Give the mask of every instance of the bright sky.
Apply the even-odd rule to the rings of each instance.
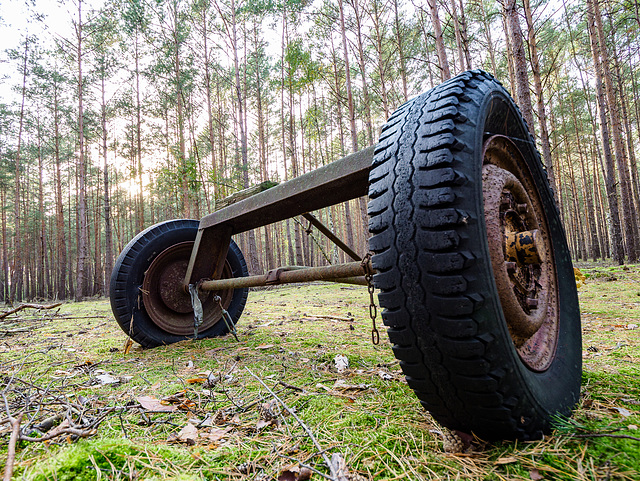
[[[19,71],[15,64],[7,64],[9,60],[5,50],[17,48],[26,35],[35,35],[40,41],[50,41],[56,34],[67,38],[72,32],[71,18],[77,16],[76,10],[77,4],[73,1],[45,0],[0,0],[0,102],[7,102],[18,97],[10,89],[12,84],[20,83],[15,81]],[[40,21],[33,19],[37,13],[43,17]],[[101,3],[93,0],[89,0],[87,4]]]

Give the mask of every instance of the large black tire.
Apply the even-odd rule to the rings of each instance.
[[[163,296],[154,291],[167,282],[181,284],[199,225],[199,221],[182,219],[163,222],[150,227],[138,234],[124,249],[117,260],[110,281],[110,302],[116,320],[125,333],[145,348],[150,348],[193,338],[194,320],[189,295],[178,290],[178,286],[165,297],[169,306],[165,305]],[[198,339],[220,336],[229,331],[221,316],[220,308],[213,300],[213,294],[201,294],[205,321],[198,333]],[[219,293],[225,307],[235,324],[238,320],[246,303],[248,292],[246,288]],[[224,277],[248,276],[247,265],[240,250],[232,239],[227,255]],[[142,289],[150,269],[157,277],[147,289]],[[162,271],[166,266],[167,272]]]
[[[473,433],[484,439],[537,439],[552,429],[555,417],[569,416],[579,397],[581,374],[581,329],[574,273],[558,211],[534,142],[512,98],[494,78],[482,71],[465,72],[401,106],[384,126],[375,153],[369,182],[370,248],[373,252],[374,279],[390,340],[408,383],[434,418],[447,428]],[[535,230],[542,261],[522,265],[505,254],[506,220],[510,231]],[[508,309],[523,311],[521,325],[514,322]],[[503,163],[498,166],[491,164],[494,149]],[[524,293],[511,307],[508,299]],[[527,199],[531,207],[518,207]]]

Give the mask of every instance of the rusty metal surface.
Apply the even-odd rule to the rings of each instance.
[[[222,225],[214,228],[204,229],[199,229],[184,277],[183,288],[186,293],[188,284],[194,284],[205,278],[219,279],[225,264],[227,254],[231,240],[231,226]]]
[[[161,252],[153,261],[146,272],[142,287],[142,297],[145,308],[153,322],[165,331],[173,334],[186,336],[194,333],[194,317],[190,295],[182,287],[189,259],[194,243],[190,242],[183,242],[170,247]],[[203,331],[214,325],[221,318],[221,311],[217,303],[213,302],[211,293],[205,292],[201,297],[204,315],[199,329]],[[232,291],[224,291],[217,293],[222,299],[222,305],[226,307],[231,303]],[[231,267],[224,261],[220,275],[224,277],[231,277]]]
[[[531,231],[513,232],[509,232],[505,233],[505,239],[506,255],[509,261],[515,262],[521,266],[536,264],[540,264],[541,260],[538,254],[537,245],[540,241],[539,238],[539,231],[536,229]]]
[[[373,157],[374,147],[372,146],[291,180],[224,208],[205,217],[200,222],[200,229],[208,229],[214,226],[227,225],[231,227],[232,235],[259,227],[366,195],[368,191],[368,176]]]
[[[543,371],[550,365],[555,355],[558,335],[558,298],[555,265],[545,212],[535,186],[522,155],[513,142],[502,136],[492,136],[484,144],[483,186],[484,210],[489,248],[494,276],[506,322],[513,341],[522,360],[532,370]]]
[[[305,213],[301,215],[306,219],[323,234],[347,254],[355,261],[359,261],[363,258],[357,254],[353,249],[346,244],[339,238],[328,228],[317,219],[313,214],[309,213]]]
[[[366,273],[367,266],[363,266],[362,261],[344,264],[311,268],[278,268],[261,275],[227,279],[204,281],[200,283],[199,287],[201,291],[222,290],[271,285],[303,282],[324,281],[340,281],[354,278],[358,279]]]

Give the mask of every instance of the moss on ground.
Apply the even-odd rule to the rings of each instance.
[[[371,345],[367,289],[332,285],[293,286],[252,292],[239,326],[240,343],[230,337],[184,342],[151,350],[134,349],[124,354],[125,335],[114,321],[106,299],[64,304],[58,312],[9,318],[0,325],[0,379],[12,407],[46,393],[38,407],[30,406],[31,426],[72,406],[69,417],[76,422],[104,417],[88,439],[61,436],[49,442],[21,442],[15,464],[15,479],[53,480],[142,479],[273,479],[303,463],[327,473],[324,463],[308,432],[278,404],[251,373],[268,385],[299,417],[324,450],[342,454],[352,470],[370,479],[599,479],[640,479],[640,442],[631,438],[640,438],[640,329],[633,327],[640,315],[640,269],[636,266],[621,268],[587,267],[582,270],[587,279],[580,290],[584,345],[584,371],[581,403],[571,420],[559,421],[557,431],[540,442],[476,444],[473,451],[457,456],[443,452],[440,428],[422,408],[404,380],[385,337],[379,346]],[[164,401],[175,411],[151,413],[140,408],[141,397]],[[0,464],[6,459],[9,431],[0,425]],[[350,367],[344,372],[337,372],[333,358],[338,354],[348,356]],[[188,423],[197,427],[195,439],[181,434]],[[119,382],[105,385],[100,380],[106,374]],[[2,331],[3,326],[19,325],[23,331]]]

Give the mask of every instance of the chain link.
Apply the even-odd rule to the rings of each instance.
[[[228,329],[232,334],[237,342],[239,342],[239,339],[237,333],[236,327],[229,313],[224,308],[222,304],[222,299],[217,295],[213,297],[214,302],[217,302],[221,310],[222,318],[226,325]]]
[[[380,340],[379,332],[376,326],[377,311],[377,307],[375,303],[374,296],[375,288],[372,282],[373,275],[370,263],[372,254],[369,251],[362,260],[362,266],[365,272],[364,276],[367,283],[367,287],[370,298],[369,313],[372,323],[371,339],[374,345],[378,345]]]

